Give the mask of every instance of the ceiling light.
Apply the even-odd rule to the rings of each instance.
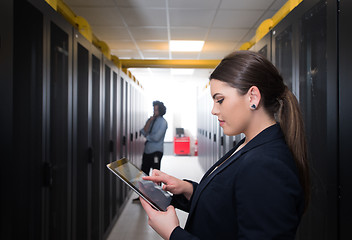
[[[204,41],[191,41],[175,40],[171,40],[169,44],[170,47],[170,51],[177,52],[199,52],[202,50],[204,43]]]
[[[193,75],[194,71],[194,69],[189,69],[175,68],[171,68],[171,75]]]

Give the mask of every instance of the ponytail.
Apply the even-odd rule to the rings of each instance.
[[[303,121],[298,102],[296,98],[292,92],[286,87],[283,95],[279,101],[280,103],[280,108],[278,114],[278,118],[280,125],[285,137],[286,142],[294,157],[299,173],[299,178],[305,194],[305,208],[306,210],[310,199],[310,191],[309,172],[307,154],[307,147],[305,134]]]

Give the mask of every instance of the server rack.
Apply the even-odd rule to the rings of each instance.
[[[3,142],[8,144],[8,152],[9,160],[4,162],[2,177],[2,184],[6,182],[4,189],[6,193],[2,210],[1,239],[105,239],[118,216],[128,195],[121,182],[106,169],[105,164],[122,156],[123,134],[124,130],[122,122],[127,114],[123,104],[131,100],[129,95],[122,97],[123,87],[119,69],[60,15],[56,12],[44,1],[31,0],[29,1],[11,1],[1,2],[2,11],[7,13],[1,17],[1,66],[2,99],[9,103],[7,110],[1,111],[5,129],[9,129],[2,137]],[[138,101],[144,101],[141,93]]]
[[[252,51],[254,51],[258,52],[264,56],[271,61],[272,61],[272,35],[271,33],[266,35],[251,48]]]
[[[73,105],[72,98],[73,94],[72,90],[72,27],[62,19],[53,14],[53,17],[49,16],[45,16],[44,27],[44,60],[44,71],[49,70],[44,73],[43,80],[44,86],[43,90],[44,94],[43,103],[43,132],[44,130],[43,143],[44,157],[43,162],[44,166],[45,186],[43,190],[44,200],[43,202],[45,215],[43,220],[44,228],[48,231],[43,234],[47,239],[72,239],[72,221],[71,214],[73,205],[71,201],[72,197],[73,174],[72,176],[73,154],[72,143],[73,133],[72,111]]]
[[[337,6],[335,1],[304,1],[294,10],[269,33],[271,40],[272,52],[272,61],[277,66],[284,78],[285,82],[299,100],[304,118],[309,147],[312,191],[310,206],[302,221],[298,234],[298,239],[334,239],[338,237],[338,219],[337,215],[338,199],[337,167],[338,157],[337,150],[338,146],[336,133],[338,128],[337,117],[337,88],[338,84],[336,80],[337,70],[337,44],[336,40],[337,34]]]
[[[75,28],[73,34],[73,108],[73,159],[77,159],[73,163],[73,175],[77,176],[73,178],[72,191],[73,195],[72,200],[73,204],[72,211],[72,235],[74,239],[81,237],[88,239],[98,239],[90,236],[98,236],[99,228],[99,221],[93,222],[98,218],[92,218],[92,214],[96,206],[99,210],[100,203],[100,199],[92,199],[101,194],[93,194],[93,185],[100,182],[99,175],[93,174],[93,172],[97,166],[94,165],[94,160],[100,161],[100,157],[95,157],[93,152],[95,148],[93,147],[92,128],[93,121],[92,110],[92,88],[93,84],[92,57],[92,50],[94,51],[91,45]],[[101,57],[101,53],[95,53],[97,55]],[[100,191],[96,190],[95,193]]]
[[[273,61],[284,77],[286,83],[299,100],[304,118],[308,140],[312,190],[311,203],[303,219],[298,233],[299,239],[332,239],[338,237],[337,205],[338,207],[337,190],[337,173],[336,164],[338,160],[336,135],[337,131],[337,114],[336,110],[337,94],[336,90],[337,86],[336,75],[336,50],[337,44],[335,39],[328,39],[328,35],[336,37],[336,25],[327,24],[335,22],[331,15],[337,15],[336,3],[332,1],[305,1],[300,5],[286,18],[272,30],[272,37]]]
[[[91,190],[92,194],[91,205],[92,208],[91,213],[92,218],[91,221],[91,239],[100,239],[103,234],[103,223],[101,212],[103,211],[102,202],[102,194],[103,184],[101,180],[101,173],[102,171],[100,162],[103,157],[102,152],[103,147],[102,143],[103,139],[102,137],[103,131],[103,113],[102,100],[103,96],[102,73],[102,54],[96,50],[92,49],[91,58],[91,84],[92,88],[91,95],[91,122],[92,130],[91,134],[92,138],[92,146],[88,153],[92,155],[91,163],[92,173],[92,181]]]
[[[350,236],[351,214],[352,210],[349,203],[352,199],[350,179],[348,172],[351,167],[348,148],[351,144],[351,128],[347,121],[351,119],[351,105],[347,98],[348,93],[350,70],[348,57],[351,52],[351,34],[347,24],[351,17],[352,5],[346,1],[329,1],[306,0],[299,5],[251,49],[263,54],[275,64],[283,76],[285,82],[299,100],[304,118],[306,132],[308,139],[310,168],[311,172],[311,203],[301,222],[297,237],[299,239],[346,239]],[[209,140],[204,138],[204,142],[199,140],[199,156],[203,156],[209,148]],[[238,142],[243,136],[233,136],[234,144]],[[198,116],[208,117],[201,112],[207,108],[200,108]],[[204,126],[204,132],[213,131],[208,126]],[[200,139],[203,131],[199,129]],[[200,95],[199,102],[204,101]]]
[[[351,152],[350,150],[352,145],[351,136],[352,130],[351,125],[352,115],[351,111],[350,92],[352,88],[351,82],[352,70],[350,66],[350,59],[352,51],[352,47],[351,43],[352,39],[352,35],[350,29],[350,24],[352,16],[352,1],[339,1],[338,12],[339,10],[338,49],[338,63],[339,61],[338,72],[339,80],[338,85],[338,89],[334,88],[333,90],[338,92],[339,100],[338,108],[339,112],[338,117],[338,132],[339,136],[337,140],[339,144],[338,154],[339,152],[338,172],[339,176],[338,183],[338,194],[339,198],[338,215],[339,228],[338,229],[340,239],[346,240],[350,238],[352,234],[351,230],[352,222],[352,208],[350,203],[352,202],[352,183],[350,171],[352,169],[351,158]]]

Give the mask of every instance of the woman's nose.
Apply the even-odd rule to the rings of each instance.
[[[215,104],[213,104],[213,107],[211,113],[213,115],[217,115],[218,113],[218,111]]]

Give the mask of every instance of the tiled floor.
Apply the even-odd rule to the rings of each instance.
[[[158,240],[163,239],[147,224],[147,216],[140,204],[134,204],[130,201],[138,195],[132,194],[116,224],[109,235],[108,240]],[[167,155],[163,157],[161,164],[161,170],[173,176],[183,179],[190,179],[199,182],[204,173],[198,162],[198,157],[190,156],[175,156]],[[187,218],[187,213],[176,209],[177,214],[179,218],[181,227],[183,227]]]

